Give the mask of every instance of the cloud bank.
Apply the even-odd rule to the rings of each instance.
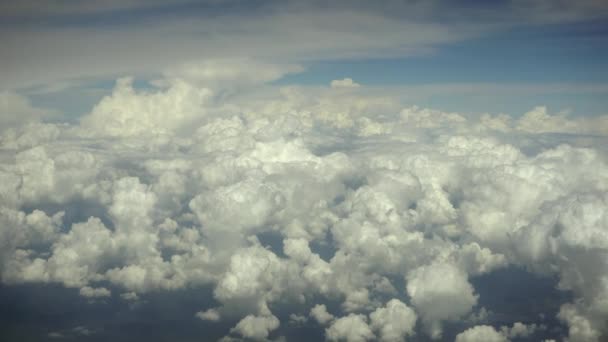
[[[89,1],[26,0],[17,2],[0,0],[0,40],[4,47],[0,52],[1,90],[46,86],[59,81],[79,81],[116,75],[137,73],[148,76],[174,64],[202,58],[227,58],[245,56],[266,59],[297,62],[362,58],[417,56],[431,53],[442,46],[516,29],[542,25],[605,21],[608,16],[608,7],[603,1],[591,0],[578,1],[514,0],[483,4],[464,4],[441,0],[421,1],[386,0],[372,3],[368,1],[305,1],[179,0],[168,3],[156,0],[104,1],[98,4]]]
[[[114,90],[77,123],[47,123],[33,117],[4,130],[1,137],[0,182],[0,275],[4,284],[59,283],[94,301],[117,297],[136,302],[152,292],[212,286],[214,304],[192,313],[192,318],[213,324],[227,320],[236,322],[223,339],[277,340],[288,324],[313,324],[330,340],[363,341],[399,341],[423,338],[463,341],[506,341],[538,336],[539,331],[552,338],[573,341],[598,341],[605,335],[608,316],[608,167],[606,160],[607,117],[573,118],[538,107],[518,118],[505,115],[474,116],[399,105],[399,101],[376,94],[351,79],[337,80],[321,90],[302,87],[276,87],[264,100],[253,95],[257,87],[294,67],[233,60],[227,64],[208,62],[176,68],[145,91],[135,88],[130,77],[117,79]],[[521,322],[515,317],[493,319],[474,285],[475,278],[511,267],[558,280],[558,290],[571,293],[573,300],[561,303],[559,312],[546,312],[567,327],[564,333],[542,320]],[[2,118],[29,108],[26,102],[8,97],[16,106],[3,108]]]

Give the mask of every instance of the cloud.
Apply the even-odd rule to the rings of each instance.
[[[328,313],[325,305],[323,304],[316,304],[310,311],[310,316],[312,316],[319,324],[324,325],[333,320],[334,318],[333,314]]]
[[[282,65],[275,63],[264,63],[252,59],[242,58],[224,58],[222,59],[212,59],[186,62],[178,66],[167,68],[164,73],[167,78],[172,79],[179,79],[214,87],[215,88],[224,87],[229,84],[241,87],[250,87],[256,84],[261,84],[277,80],[289,73],[295,73],[303,71],[303,67],[296,64],[286,64]]]
[[[87,286],[86,286],[80,289],[80,295],[88,298],[92,298],[107,297],[111,296],[111,293],[108,289],[104,288],[94,288]]]
[[[179,0],[168,4],[158,1],[104,1],[102,5],[83,2],[46,1],[43,5],[35,1],[29,0],[16,4],[3,1],[0,5],[3,28],[0,39],[7,48],[0,51],[0,59],[5,61],[0,70],[4,76],[0,83],[0,90],[18,89],[55,83],[128,74],[155,76],[165,68],[194,60],[251,57],[259,59],[299,61],[410,56],[430,53],[447,44],[509,30],[543,24],[555,24],[606,19],[606,6],[599,1],[558,2],[541,0],[533,1],[511,1],[479,6],[459,6],[447,1],[432,1],[427,3],[388,1],[371,5],[363,1],[332,1],[331,5],[324,2],[270,1],[249,2],[208,0],[204,1]],[[194,68],[177,67],[182,70]]]
[[[76,327],[69,329],[59,331],[55,331],[48,333],[48,337],[52,339],[75,339],[81,338],[84,336],[90,336],[99,333],[99,331],[88,328],[84,326],[76,326]]]
[[[350,78],[345,78],[341,80],[332,80],[330,84],[332,88],[355,88],[360,86],[361,85],[355,82]]]
[[[201,311],[196,314],[196,317],[202,320],[218,322],[221,318],[221,316],[219,312],[215,309],[210,309],[205,311]]]
[[[136,20],[117,26],[99,25],[94,32],[79,26],[59,26],[25,27],[11,25],[0,34],[0,40],[12,48],[0,51],[0,59],[11,62],[0,69],[5,76],[0,84],[0,89],[17,89],[64,80],[105,77],[109,75],[132,74],[156,75],[159,71],[174,65],[201,59],[239,58],[246,56],[264,60],[285,60],[298,62],[322,59],[411,55],[429,51],[432,46],[473,36],[479,32],[471,28],[447,28],[441,25],[410,20],[399,20],[377,13],[353,9],[324,11],[317,8],[296,8],[299,6],[288,6],[281,10],[250,12],[246,17],[242,11],[225,11],[222,16],[201,15],[200,9],[185,16],[155,17]],[[43,51],[45,55],[44,60],[37,56]],[[149,20],[153,20],[155,25],[149,26]],[[381,34],[384,39],[374,39]],[[425,32],[421,36],[413,32]],[[158,40],[161,35],[167,39]]]
[[[271,331],[275,330],[279,327],[280,323],[278,319],[274,316],[256,316],[248,315],[240,321],[238,323],[231,331],[237,333],[246,338],[254,340],[265,340],[268,336]]]
[[[112,95],[106,97],[97,105],[93,109],[91,113],[83,119],[83,126],[88,127],[91,134],[106,136],[130,136],[144,134],[158,135],[160,133],[168,134],[202,115],[200,111],[210,94],[210,90],[205,88],[196,88],[181,81],[168,89],[171,94],[158,93],[154,94],[137,94],[133,88],[131,78],[118,79]],[[172,115],[166,115],[169,111]]]
[[[485,325],[481,325],[468,329],[461,333],[456,336],[456,342],[479,342],[483,341],[492,342],[508,342],[507,338],[495,330],[493,327]]]
[[[367,323],[366,316],[351,314],[345,317],[342,317],[334,321],[329,328],[326,329],[326,338],[331,341],[338,341],[342,340],[350,342],[360,342],[372,340],[375,336]]]
[[[414,329],[417,318],[415,312],[405,304],[397,299],[391,299],[384,308],[379,308],[370,314],[371,323],[372,329],[379,331],[379,340],[384,341],[403,341],[406,336],[414,334]]]
[[[407,292],[412,299],[412,303],[420,313],[422,320],[426,324],[428,331],[431,336],[436,338],[441,336],[441,322],[445,320],[455,320],[469,313],[474,305],[477,303],[478,296],[474,294],[474,289],[468,281],[465,274],[453,265],[442,263],[437,263],[413,270],[407,277]]]
[[[507,315],[503,327],[473,326],[472,316],[482,317],[486,309],[500,315],[476,287],[476,278],[512,266],[558,281],[555,286],[573,296],[556,304],[560,312],[546,312],[566,324],[571,341],[594,341],[605,333],[607,284],[604,278],[606,249],[608,171],[605,148],[596,142],[605,140],[604,116],[592,119],[551,113],[538,107],[518,120],[501,114],[479,116],[403,105],[391,95],[360,87],[339,91],[330,87],[270,87],[266,85],[287,69],[281,64],[275,67],[241,60],[203,63],[202,72],[168,74],[146,91],[135,87],[132,79],[120,77],[113,91],[77,123],[33,123],[3,133],[0,162],[0,274],[3,283],[58,283],[90,298],[104,298],[120,292],[125,300],[144,300],[152,293],[207,288],[212,293],[204,305],[187,315],[201,324],[233,325],[226,339],[246,338],[262,340],[311,325],[324,330],[328,339],[357,341],[452,337],[451,332],[458,326],[460,340],[517,338],[542,333],[553,339],[565,339],[550,321],[527,321]],[[304,323],[307,315],[320,324]]]
[[[546,326],[538,326],[534,324],[527,325],[520,322],[515,322],[511,328],[505,326],[501,327],[501,333],[505,336],[509,338],[527,338],[531,335],[535,333],[535,331],[544,329]]]

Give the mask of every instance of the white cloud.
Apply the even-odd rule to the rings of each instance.
[[[155,18],[156,25],[150,26],[144,21],[135,20],[126,25],[108,27],[101,24],[93,33],[76,25],[69,27],[31,27],[10,26],[0,34],[0,40],[6,42],[9,48],[19,43],[20,49],[10,48],[0,52],[0,59],[12,61],[11,67],[3,66],[1,70],[4,76],[0,84],[0,89],[12,89],[48,83],[58,80],[85,78],[122,74],[154,74],[172,65],[184,63],[198,59],[219,59],[251,56],[258,59],[299,61],[342,58],[410,55],[425,52],[436,45],[477,35],[480,31],[464,22],[450,27],[403,18],[399,20],[379,13],[350,9],[330,9],[322,11],[317,8],[296,8],[300,6],[287,6],[284,10],[266,11],[261,15],[243,15],[241,11],[229,12],[221,16],[198,16],[194,13],[188,17]],[[380,34],[384,39],[374,39]]]
[[[493,327],[485,325],[480,325],[466,330],[456,336],[456,342],[508,342],[507,338],[495,330]]]
[[[592,341],[602,335],[608,312],[606,250],[608,171],[605,148],[580,138],[593,131],[597,139],[606,139],[600,125],[583,118],[553,115],[537,108],[519,120],[487,115],[480,117],[413,107],[404,108],[392,97],[359,87],[343,92],[328,88],[267,88],[268,93],[258,94],[259,83],[277,78],[284,66],[270,67],[256,76],[245,61],[234,70],[213,61],[189,79],[177,72],[147,91],[134,89],[131,80],[124,79],[79,124],[30,124],[3,135],[0,157],[0,268],[3,283],[54,282],[80,290],[84,296],[105,296],[119,290],[125,300],[135,300],[148,292],[212,286],[215,308],[189,315],[212,321],[240,320],[232,334],[262,340],[281,328],[276,307],[288,307],[282,319],[303,322],[303,311],[325,328],[328,339],[358,341],[411,339],[425,334],[438,339],[449,322],[471,324],[471,313],[482,324],[485,315],[474,305],[485,304],[468,279],[518,264],[535,273],[559,277],[559,289],[571,291],[574,300],[562,304],[559,317],[569,328],[570,341]],[[525,326],[509,321],[502,338],[532,334],[533,321]],[[463,332],[461,339],[495,333],[480,327]],[[237,84],[226,96],[227,82]],[[531,125],[541,116],[545,126]],[[207,90],[198,82],[215,83]]]
[[[174,80],[183,80],[203,86],[212,87],[215,89],[227,87],[250,87],[253,85],[274,81],[289,73],[294,73],[303,71],[303,67],[296,64],[289,64],[281,65],[274,63],[263,63],[255,60],[242,58],[224,58],[220,59],[211,59],[195,62],[187,62],[175,67],[169,67],[164,73],[167,78]]]
[[[199,312],[194,315],[198,318],[202,320],[216,322],[220,320],[221,316],[217,309],[209,309],[208,310]]]
[[[123,74],[154,73],[174,63],[188,62],[194,59],[219,59],[246,56],[276,60],[321,60],[360,57],[391,57],[426,53],[443,44],[532,24],[570,22],[583,19],[606,18],[605,6],[594,0],[555,4],[543,0],[508,2],[499,12],[489,16],[487,11],[469,6],[464,9],[445,1],[434,1],[429,4],[392,1],[373,6],[361,1],[336,1],[322,6],[316,1],[303,3],[296,1],[244,4],[240,1],[206,1],[202,3],[182,0],[168,4],[157,1],[106,1],[102,3],[47,1],[42,5],[34,1],[28,0],[14,4],[0,4],[0,12],[7,23],[0,37],[7,48],[0,51],[0,59],[8,62],[0,70],[4,76],[0,83],[0,89],[17,88],[60,80]],[[116,16],[116,13],[137,13],[127,22],[101,24],[90,27],[80,23],[90,16]],[[58,19],[63,18],[69,25],[53,25]],[[193,6],[193,11],[184,12],[184,7]],[[221,16],[208,15],[220,10]],[[208,6],[209,10],[201,11],[200,6]],[[481,19],[471,23],[471,18]]]
[[[80,295],[84,297],[90,298],[94,298],[107,297],[111,296],[111,292],[107,289],[102,287],[98,288],[94,288],[87,286],[80,288]]]
[[[280,324],[279,320],[274,316],[258,316],[248,315],[240,321],[238,323],[232,330],[232,331],[237,333],[246,338],[257,340],[265,340],[269,335],[269,333],[278,328]]]
[[[165,92],[151,93],[139,93],[132,87],[132,78],[122,78],[117,81],[112,94],[104,98],[95,106],[90,114],[82,119],[83,126],[89,129],[84,132],[95,135],[118,137],[126,137],[147,134],[154,136],[161,134],[169,134],[194,120],[200,119],[205,115],[201,110],[211,94],[209,89],[195,87],[181,80],[176,81]]]
[[[502,334],[507,337],[512,339],[515,338],[528,338],[538,330],[544,329],[544,326],[538,326],[535,324],[525,324],[521,322],[514,322],[512,327],[504,326],[500,329]]]
[[[54,124],[45,124],[34,121],[20,127],[13,127],[5,130],[0,137],[0,145],[2,149],[12,149],[16,150],[20,149],[29,148],[47,143],[58,138],[61,130]],[[17,117],[24,118],[20,115],[14,115]],[[10,127],[8,123],[5,127]]]
[[[294,314],[290,314],[289,316],[289,320],[290,324],[297,325],[305,324],[308,320],[308,319],[306,316]]]
[[[310,316],[312,316],[319,324],[324,325],[333,320],[334,316],[332,314],[328,313],[326,306],[323,304],[316,304],[310,311]]]
[[[478,296],[474,294],[474,289],[468,281],[466,274],[454,266],[446,263],[435,263],[430,265],[421,267],[410,272],[407,277],[407,292],[412,299],[412,303],[420,314],[423,322],[431,337],[440,337],[442,332],[441,327],[442,321],[449,320],[456,320],[469,313],[474,305],[477,303]]]
[[[334,321],[329,328],[326,329],[326,338],[331,341],[363,342],[366,341],[373,340],[375,336],[367,323],[366,316],[352,314],[340,318]]]
[[[379,339],[381,341],[403,341],[406,336],[413,335],[417,318],[415,312],[405,304],[397,299],[391,299],[384,308],[379,308],[370,314],[371,326],[373,329],[378,331]]]

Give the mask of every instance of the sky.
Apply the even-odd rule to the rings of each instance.
[[[15,341],[451,341],[463,342],[550,341],[605,341],[608,334],[608,5],[602,0],[402,1],[181,0],[165,1],[0,0],[0,299],[0,340]]]

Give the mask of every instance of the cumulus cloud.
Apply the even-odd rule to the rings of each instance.
[[[333,320],[334,316],[328,312],[326,306],[323,304],[316,304],[310,311],[310,316],[314,318],[318,323],[324,325]]]
[[[507,338],[495,330],[493,327],[485,325],[481,325],[470,328],[456,336],[456,342],[480,342],[484,341],[489,342],[506,342],[509,340]]]
[[[366,316],[351,314],[340,318],[333,322],[330,327],[326,329],[326,338],[331,341],[362,342],[372,340],[375,336],[367,323]]]
[[[210,309],[196,313],[196,317],[202,320],[218,322],[221,318],[221,316],[219,312],[215,309]]]
[[[535,324],[531,324],[527,325],[520,322],[516,322],[510,327],[505,326],[501,327],[501,333],[505,336],[512,339],[515,338],[527,338],[531,336],[535,331],[540,330],[546,328],[543,326],[538,326]]]
[[[393,299],[387,302],[385,307],[379,308],[370,314],[371,324],[372,327],[379,332],[379,340],[384,341],[403,341],[405,337],[414,333],[414,329],[417,317],[415,312],[405,304],[397,299]]]
[[[232,330],[232,331],[237,333],[246,338],[257,340],[265,340],[268,336],[271,331],[275,330],[279,327],[280,323],[278,319],[274,316],[258,316],[248,315],[240,321],[238,323]]]
[[[87,286],[80,288],[80,295],[85,297],[92,298],[108,297],[111,296],[111,292],[107,289],[102,287],[100,288],[94,288]]]
[[[420,313],[423,321],[427,325],[427,329],[430,335],[437,338],[441,336],[441,322],[445,320],[456,320],[469,313],[474,305],[477,303],[478,296],[474,294],[474,289],[468,281],[465,273],[454,266],[446,263],[433,264],[413,270],[407,277],[407,292],[412,299],[412,303]]]
[[[182,81],[178,81],[165,91],[168,93],[159,92],[155,93],[139,93],[132,87],[132,78],[123,78],[118,80],[111,96],[106,97],[94,107],[91,113],[83,119],[82,125],[90,129],[82,132],[104,136],[125,137],[144,134],[158,135],[163,134],[168,134],[204,114],[201,110],[205,101],[210,95],[211,89],[194,87]],[[186,101],[179,100],[185,97]]]
[[[483,293],[474,287],[476,277],[488,277],[498,270],[516,266],[557,281],[556,287],[573,295],[572,300],[561,302],[557,317],[567,328],[569,334],[548,337],[576,341],[597,341],[603,336],[608,315],[607,254],[608,171],[605,148],[595,142],[607,140],[603,118],[586,119],[534,109],[519,119],[489,114],[482,117],[400,105],[398,100],[357,87],[347,89],[267,86],[269,93],[259,97],[257,86],[293,69],[238,60],[233,70],[227,61],[177,68],[147,90],[138,89],[131,78],[119,78],[113,91],[77,123],[31,123],[2,133],[0,160],[0,274],[3,283],[59,283],[89,298],[103,298],[119,292],[124,300],[135,301],[159,291],[212,288],[213,304],[194,310],[188,315],[215,324],[233,322],[226,338],[267,339],[287,329],[305,325],[307,315],[316,321],[328,340],[356,341],[447,337],[445,326],[462,328],[458,341],[502,341],[536,335],[542,323],[508,317],[501,328],[472,324],[488,324]]]

